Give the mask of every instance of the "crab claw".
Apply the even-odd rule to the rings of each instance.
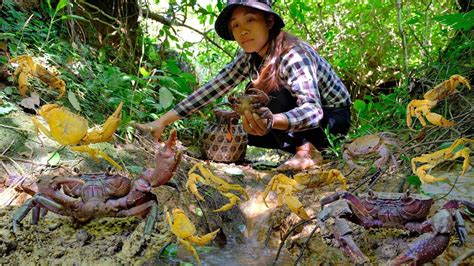
[[[345,191],[341,191],[334,193],[320,200],[320,204],[322,209],[324,206],[336,201],[342,198],[343,198],[349,194],[350,194],[349,192]]]
[[[181,160],[182,152],[176,150],[176,146],[177,134],[175,129],[170,134],[170,135],[164,146],[157,151],[155,157],[155,169],[148,169],[142,173],[141,177],[150,182],[151,186],[154,187],[160,186],[168,182],[173,176]]]
[[[123,103],[121,102],[114,112],[106,121],[101,127],[92,129],[83,139],[83,142],[88,143],[95,143],[109,141],[112,139],[114,133],[118,127],[122,116],[121,114]]]

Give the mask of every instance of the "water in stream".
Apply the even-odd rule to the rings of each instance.
[[[243,243],[238,243],[233,236],[228,236],[226,246],[222,248],[215,247],[202,252],[198,250],[202,265],[224,265],[228,266],[247,265],[272,265],[276,255],[278,247],[272,246],[264,247],[267,227],[265,226],[271,213],[275,209],[274,203],[268,202],[269,207],[266,207],[262,200],[261,194],[263,190],[253,191],[250,199],[239,206],[246,220],[246,224],[238,225],[244,236]],[[191,253],[184,249],[184,247],[180,246],[175,260],[181,261],[194,262],[194,258]],[[279,257],[277,265],[292,265],[293,261],[287,251],[283,248]]]

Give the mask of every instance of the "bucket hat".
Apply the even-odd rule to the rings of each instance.
[[[215,29],[218,35],[222,38],[226,40],[234,40],[233,35],[229,28],[229,21],[231,17],[234,10],[239,6],[244,6],[249,7],[269,13],[275,15],[275,23],[274,27],[279,29],[283,28],[285,24],[281,17],[272,9],[272,0],[228,0],[226,6],[219,15],[215,23]]]

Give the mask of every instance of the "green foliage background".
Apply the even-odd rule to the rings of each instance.
[[[38,7],[25,10],[15,6],[10,0],[1,3],[0,42],[7,43],[8,53],[0,55],[0,62],[5,65],[9,58],[24,54],[29,54],[42,59],[60,72],[72,96],[56,100],[57,93],[49,90],[42,84],[38,84],[42,102],[57,102],[76,110],[96,123],[101,123],[115,108],[120,101],[124,102],[124,115],[120,130],[121,136],[130,137],[133,132],[130,121],[147,122],[156,119],[218,72],[224,65],[231,61],[237,50],[236,43],[220,40],[213,30],[213,25],[218,13],[225,7],[225,1],[219,0],[205,5],[195,0],[171,1],[157,9],[156,3],[138,2],[142,13],[133,49],[124,52],[123,41],[117,43],[105,42],[100,45],[89,43],[92,37],[78,39],[70,25],[94,27],[91,18],[75,11],[84,1],[63,0],[50,2],[46,0]],[[359,135],[387,130],[400,130],[404,128],[405,106],[411,98],[419,96],[432,85],[439,83],[455,73],[473,79],[472,60],[473,11],[460,13],[455,1],[384,1],[370,0],[363,1],[279,0],[273,8],[286,20],[286,30],[308,41],[330,62],[348,86],[354,99],[354,125],[352,135]],[[197,139],[211,113],[212,105],[190,119],[180,121],[175,124],[184,139]],[[10,87],[0,91],[0,98],[4,101],[0,115],[4,115],[13,110],[10,106],[21,101],[16,86],[12,82]],[[182,29],[189,29],[203,40],[194,43],[180,38]],[[406,39],[407,58],[404,57],[400,27]],[[127,33],[119,30],[115,33],[122,41],[128,38]],[[112,21],[111,25],[119,29],[119,25]],[[388,89],[383,85],[388,83],[392,84]],[[404,71],[404,58],[408,72]],[[402,4],[397,8],[397,2]]]

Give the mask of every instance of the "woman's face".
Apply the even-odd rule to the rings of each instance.
[[[233,12],[230,22],[230,28],[235,39],[243,50],[247,53],[257,52],[260,56],[264,56],[268,48],[269,32],[274,23],[273,17],[266,18],[265,13],[252,8],[239,6]]]

